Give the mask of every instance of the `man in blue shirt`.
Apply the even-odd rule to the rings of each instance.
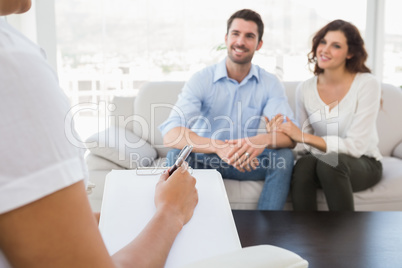
[[[228,20],[225,41],[227,47],[228,55],[222,62],[204,69],[197,73],[186,83],[178,100],[168,119],[160,126],[165,146],[175,148],[168,152],[168,164],[172,165],[183,147],[188,143],[194,146],[193,152],[188,160],[190,166],[197,168],[211,168],[216,169],[226,178],[241,180],[266,180],[258,204],[258,210],[282,210],[288,194],[293,164],[293,155],[289,147],[292,148],[296,145],[284,134],[277,132],[260,132],[259,127],[262,116],[271,119],[270,123],[273,128],[278,114],[286,115],[293,121],[294,116],[287,101],[283,86],[277,78],[251,62],[255,51],[259,50],[262,46],[263,24],[260,15],[251,10],[246,9],[235,12]]]

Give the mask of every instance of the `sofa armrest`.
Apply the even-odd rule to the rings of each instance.
[[[100,133],[96,133],[87,139],[86,142],[88,150],[93,154],[99,156],[127,169],[134,169],[138,167],[150,166],[157,156],[157,153],[154,147],[136,135],[131,131],[121,127],[110,127]]]
[[[394,149],[391,155],[398,158],[402,159],[402,142],[400,142]]]
[[[89,152],[85,157],[85,161],[89,172],[96,171],[103,171],[118,170],[125,169],[125,168],[116,164],[116,163],[104,158]]]

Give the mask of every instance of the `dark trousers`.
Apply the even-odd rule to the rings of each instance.
[[[382,166],[381,162],[369,157],[365,156],[357,158],[344,154],[337,154],[315,155],[309,154],[299,159],[296,164],[293,170],[291,189],[291,193],[294,210],[301,211],[310,211],[317,210],[316,193],[317,188],[323,189],[325,195],[329,210],[334,211],[354,211],[354,206],[353,193],[367,189],[379,182],[382,176]]]

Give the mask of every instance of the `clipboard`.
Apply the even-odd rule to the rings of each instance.
[[[137,177],[138,176],[146,176],[161,175],[164,171],[168,169],[170,167],[139,167],[135,169]],[[189,167],[187,169],[190,174],[193,174],[193,168]]]
[[[196,186],[199,194],[199,201],[192,218],[183,228],[176,238],[166,262],[165,267],[180,267],[201,260],[227,253],[241,248],[240,242],[221,175],[215,170],[205,170],[193,169],[193,175],[197,180]],[[99,228],[109,253],[112,255],[127,244],[138,235],[152,217],[155,211],[154,198],[155,187],[160,175],[137,175],[136,170],[113,170],[107,175],[105,185]]]

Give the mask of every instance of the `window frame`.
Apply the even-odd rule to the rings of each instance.
[[[48,59],[53,68],[57,71],[57,45],[55,11],[55,4],[53,0],[32,0],[32,7],[30,11],[22,15],[15,15],[7,16],[6,20],[24,34],[40,45],[46,51]],[[367,62],[368,67],[371,68],[373,74],[381,81],[383,77],[383,67],[384,57],[383,53],[384,49],[385,23],[385,0],[367,0],[366,26],[365,35],[366,48],[369,56]]]

